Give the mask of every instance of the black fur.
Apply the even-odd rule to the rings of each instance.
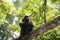
[[[21,28],[21,36],[24,35],[28,35],[33,29],[33,25],[31,20],[29,16],[25,16],[22,20],[22,23],[19,23],[19,24]]]

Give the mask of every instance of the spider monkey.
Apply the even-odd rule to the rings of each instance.
[[[21,28],[21,36],[26,35],[28,35],[33,29],[33,24],[31,20],[30,16],[26,16],[22,19],[22,23],[19,23],[19,24]]]

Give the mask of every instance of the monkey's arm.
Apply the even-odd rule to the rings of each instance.
[[[20,27],[22,27],[22,23],[19,23]]]
[[[33,24],[31,23],[29,24],[30,28],[29,30],[32,31],[33,29]]]

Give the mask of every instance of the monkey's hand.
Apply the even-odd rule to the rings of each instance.
[[[19,26],[22,27],[22,23],[19,23]]]

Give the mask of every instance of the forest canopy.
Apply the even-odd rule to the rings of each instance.
[[[26,15],[30,16],[32,21],[34,25],[33,31],[34,30],[41,26],[41,25],[46,23],[54,19],[54,18],[58,18],[56,17],[60,16],[60,0],[11,0],[11,2],[8,0],[0,0],[0,40],[13,40],[18,37],[20,36],[20,32],[21,28],[20,29],[19,24],[22,20],[25,15]],[[46,32],[45,32],[42,34],[33,38],[33,40],[60,40],[60,26],[59,24],[56,28],[49,30]]]

